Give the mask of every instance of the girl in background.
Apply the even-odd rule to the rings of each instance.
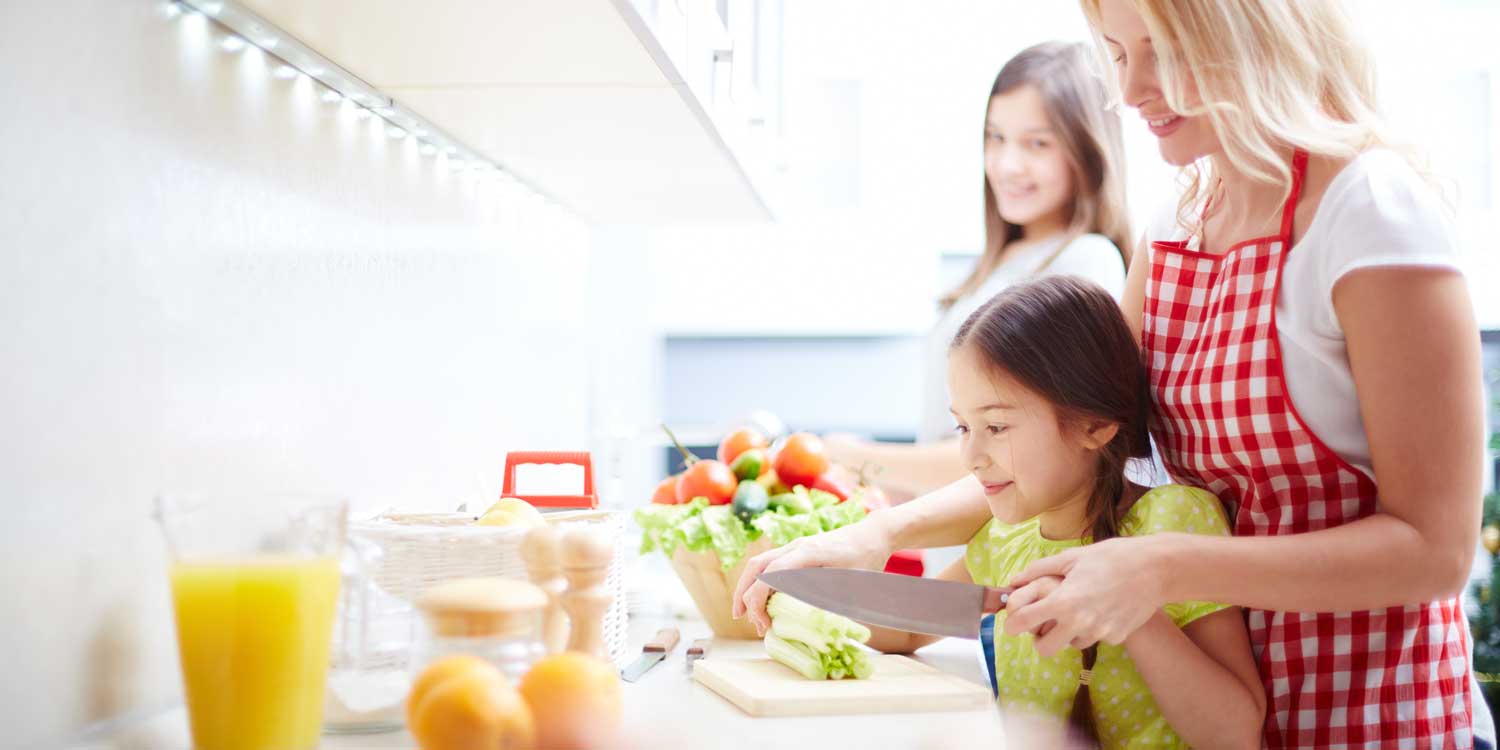
[[[1119,116],[1106,111],[1107,94],[1091,49],[1084,43],[1046,42],[1021,51],[1004,65],[991,87],[983,134],[985,245],[982,254],[965,279],[940,299],[941,317],[927,338],[924,399],[917,445],[872,442],[847,434],[825,435],[824,444],[832,460],[849,468],[869,464],[882,467],[875,480],[898,501],[920,495],[967,474],[952,436],[946,384],[949,345],[960,324],[980,305],[1010,285],[1044,274],[1071,274],[1094,281],[1118,297],[1124,288],[1125,266],[1122,251],[1130,238],[1123,185]]]

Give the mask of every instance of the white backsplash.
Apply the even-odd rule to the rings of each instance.
[[[584,448],[589,438],[588,229],[538,199],[449,173],[407,141],[391,140],[379,121],[322,101],[312,81],[274,79],[264,52],[224,52],[221,31],[194,13],[169,20],[160,1],[7,3],[0,13],[0,256],[0,471],[5,494],[0,526],[0,640],[7,672],[0,686],[2,746],[53,746],[90,723],[163,705],[180,695],[161,538],[149,518],[151,497],[162,491],[283,490],[344,493],[361,509],[387,505],[451,511],[480,482],[498,487],[506,450]]]

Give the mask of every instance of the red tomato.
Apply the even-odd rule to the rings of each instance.
[[[717,459],[727,466],[732,464],[739,455],[748,450],[758,448],[766,448],[768,444],[766,438],[754,429],[748,428],[742,428],[733,431],[724,437],[717,449]]]
[[[788,438],[775,457],[773,467],[783,482],[790,486],[800,484],[811,487],[818,477],[828,470],[830,463],[825,453],[823,444],[817,436],[810,433],[796,433]]]
[[[729,467],[717,460],[700,460],[691,465],[681,476],[676,489],[676,496],[679,503],[687,503],[697,497],[707,497],[713,505],[730,504],[738,484],[738,479]]]
[[[664,479],[657,486],[653,494],[651,502],[661,504],[677,504],[678,502],[676,495],[677,488],[681,475],[673,475]]]

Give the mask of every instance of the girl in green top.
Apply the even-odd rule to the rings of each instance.
[[[1073,277],[1047,277],[1013,287],[991,299],[968,318],[952,341],[948,391],[965,464],[983,486],[993,517],[969,542],[966,557],[941,573],[939,578],[1001,586],[1035,560],[1077,545],[1165,531],[1227,536],[1231,532],[1218,499],[1204,490],[1174,484],[1148,490],[1125,479],[1126,461],[1150,456],[1147,428],[1149,397],[1140,350],[1114,300],[1101,288]],[[1077,643],[1053,657],[1042,657],[1032,645],[1037,633],[1004,634],[1005,611],[996,616],[994,665],[1001,705],[1011,714],[1056,718],[1070,731],[1082,732],[1105,748],[1259,747],[1266,702],[1241,614],[1237,607],[1205,602],[1177,602],[1168,605],[1121,645]],[[910,652],[937,637],[874,628],[870,646],[889,652]],[[1007,611],[1018,609],[1050,589],[1044,584],[1017,593]]]

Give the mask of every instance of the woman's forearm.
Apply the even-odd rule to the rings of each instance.
[[[1464,585],[1474,551],[1474,544],[1440,543],[1425,538],[1414,526],[1383,512],[1330,529],[1272,537],[1214,537],[1180,534],[1162,534],[1145,537],[1154,547],[1154,568],[1162,577],[1165,601],[1191,600],[1229,602],[1247,607],[1277,611],[1358,611],[1430,601],[1458,595]]]
[[[1259,748],[1264,719],[1264,694],[1259,683],[1246,684],[1256,677],[1252,666],[1245,680],[1211,656],[1163,613],[1159,611],[1124,642],[1124,647],[1147,685],[1164,718],[1190,747],[1221,748]],[[1240,641],[1238,647],[1247,651],[1242,630],[1235,635]],[[1221,615],[1239,617],[1238,610],[1229,610]]]
[[[891,443],[860,441],[839,448],[836,460],[855,471],[865,464],[880,468],[871,478],[884,488],[908,495],[918,496],[949,484],[969,473],[961,463],[956,440],[947,439],[936,442],[921,444]]]
[[[984,496],[983,488],[977,479],[970,475],[937,490],[900,505],[872,514],[866,522],[878,521],[891,545],[891,549],[913,549],[948,546],[964,544],[992,517]]]

